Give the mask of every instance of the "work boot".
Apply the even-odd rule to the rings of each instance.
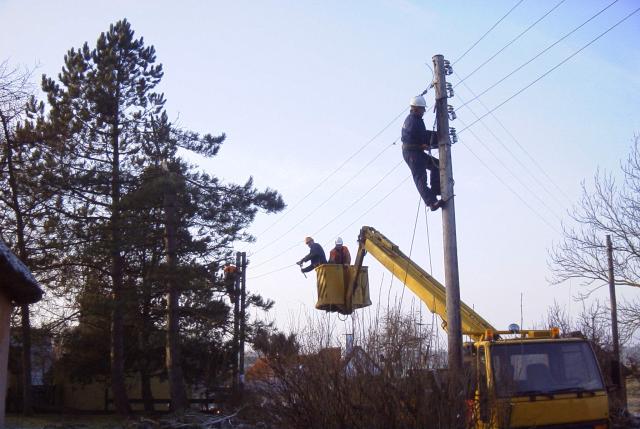
[[[435,211],[445,206],[445,202],[442,200],[436,200],[436,201],[428,205],[431,211]]]

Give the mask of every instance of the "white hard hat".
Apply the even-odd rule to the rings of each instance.
[[[335,244],[337,245],[341,245],[339,246],[343,245],[343,241],[341,237],[339,237],[335,240]]]
[[[424,98],[425,97],[419,96],[413,96],[410,103],[411,106],[422,107],[426,107],[426,102]]]

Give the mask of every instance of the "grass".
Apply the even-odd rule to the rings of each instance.
[[[72,426],[78,429],[121,429],[125,427],[126,420],[114,415],[80,415],[76,416],[72,415],[50,414],[46,415],[37,415],[29,417],[25,417],[20,415],[7,415],[5,425],[5,429],[42,429],[46,427],[59,427]]]

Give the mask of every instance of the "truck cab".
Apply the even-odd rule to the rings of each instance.
[[[592,348],[588,341],[577,338],[528,338],[525,334],[513,339],[499,339],[485,338],[469,345],[474,354],[476,383],[473,401],[473,420],[478,428],[544,428],[604,429],[608,427],[608,401],[604,381]]]

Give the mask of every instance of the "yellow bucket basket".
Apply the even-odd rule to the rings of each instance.
[[[356,274],[356,267],[338,264],[325,264],[315,268],[317,276],[317,289],[318,297],[316,305],[316,309],[333,312],[339,312],[346,315],[345,299],[347,288]],[[352,300],[352,305],[353,309],[363,308],[371,305],[369,293],[368,276],[368,268],[364,265],[360,270],[358,285],[354,292]]]

